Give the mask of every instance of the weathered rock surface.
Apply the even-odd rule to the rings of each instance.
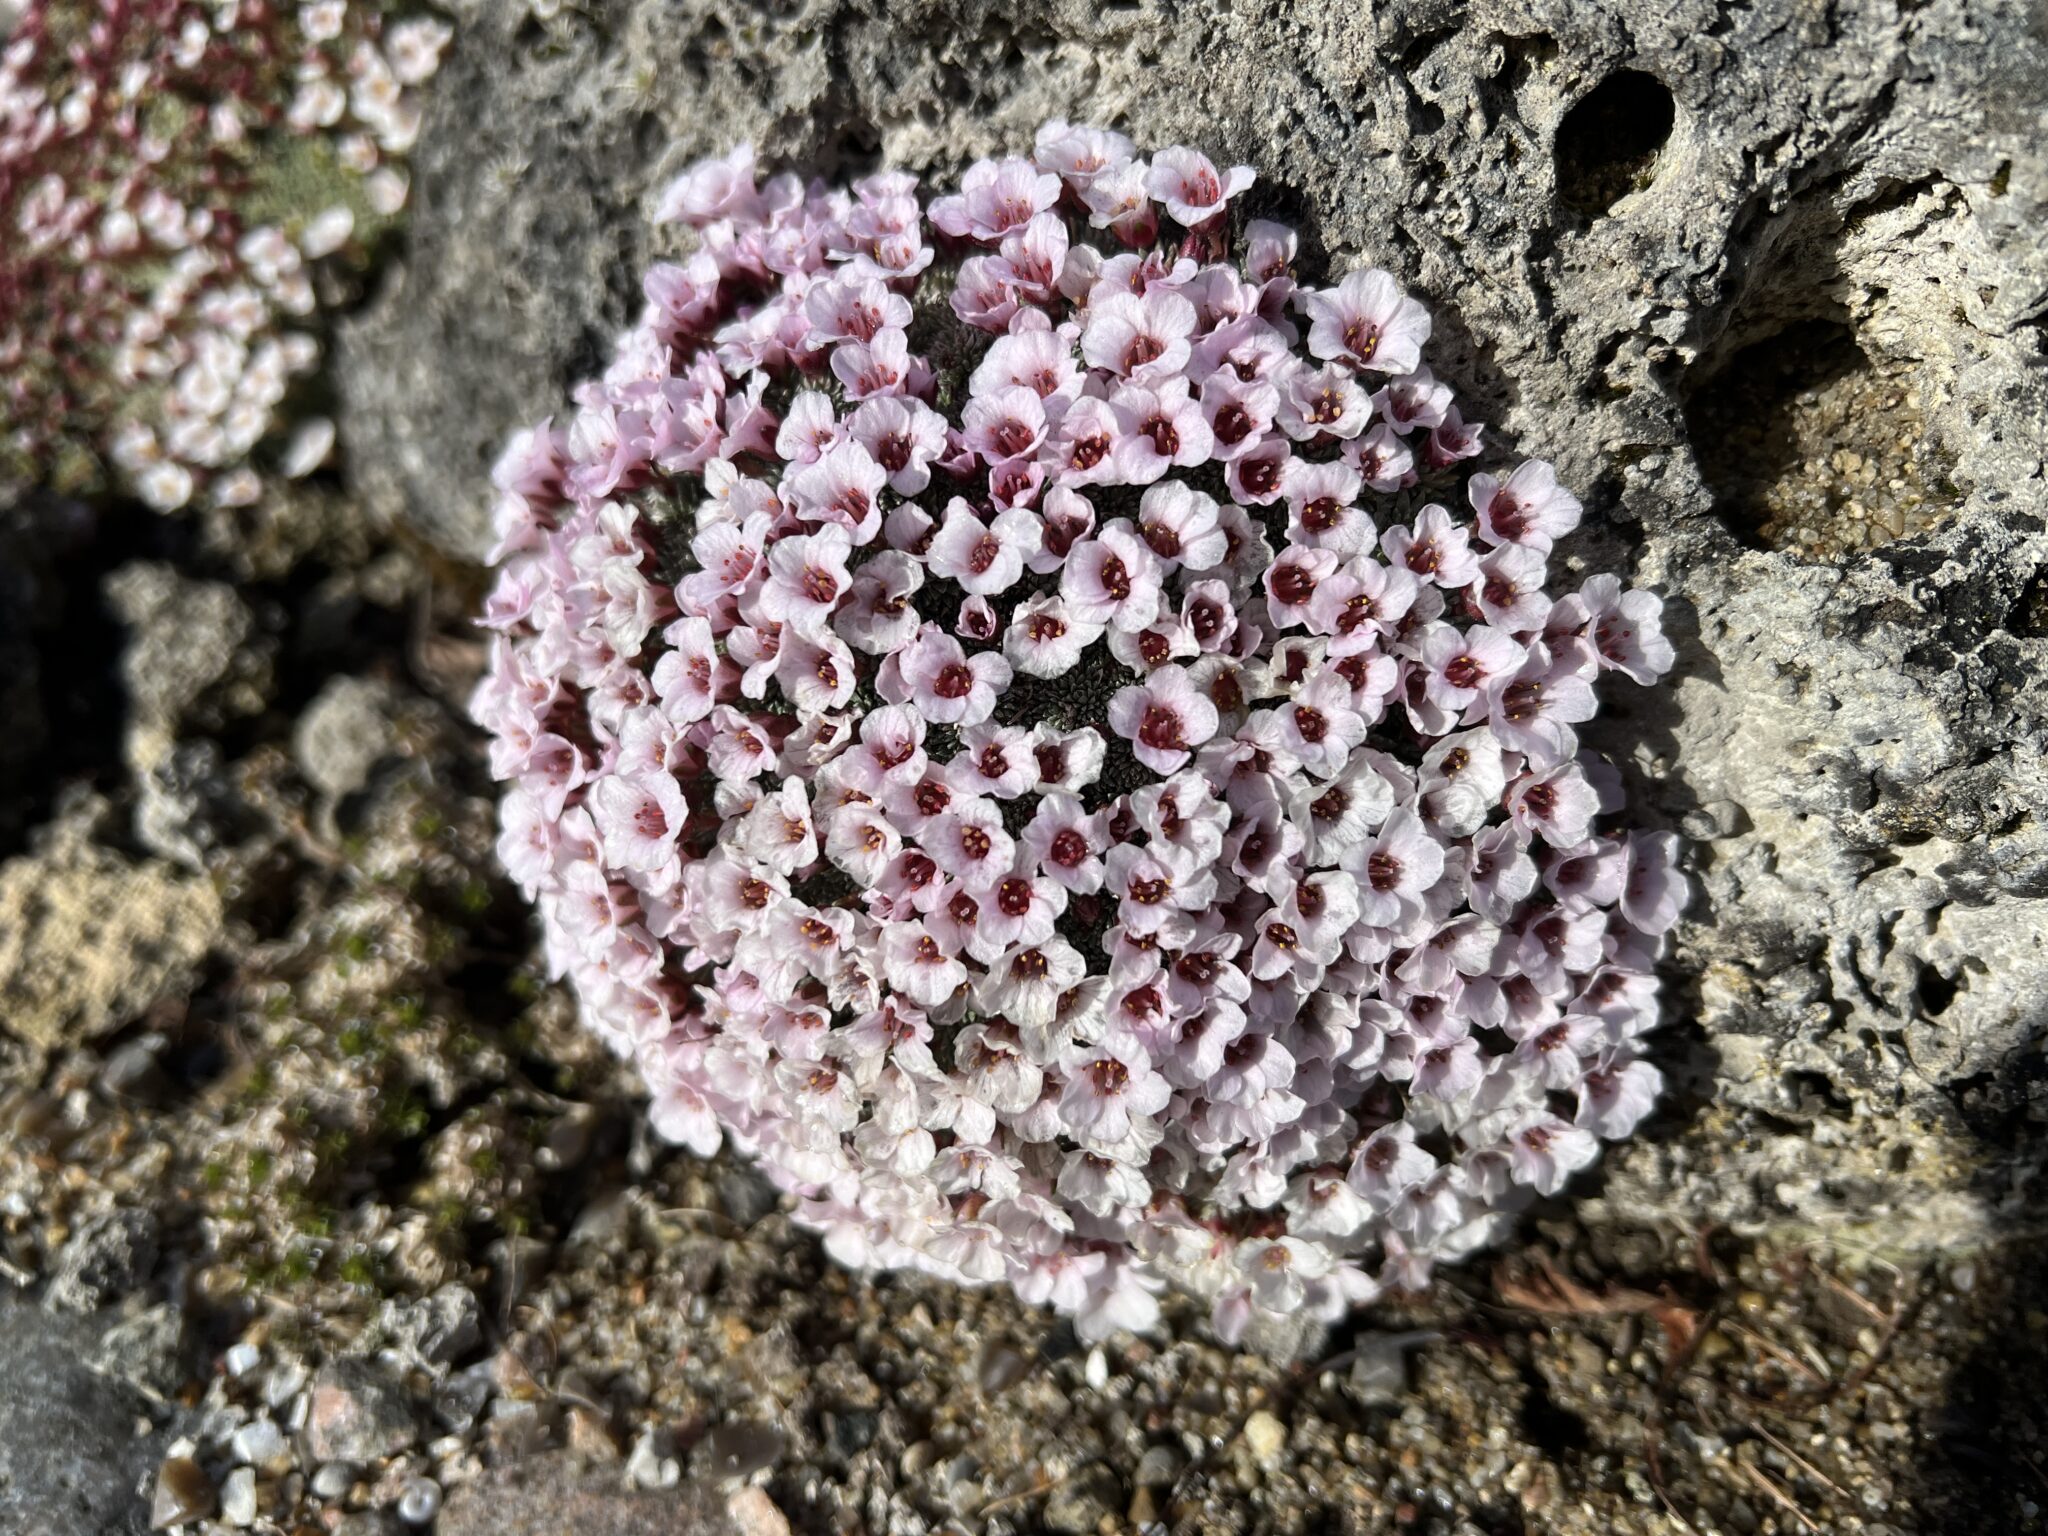
[[[389,691],[372,680],[344,676],[333,678],[299,717],[292,738],[293,757],[310,784],[324,797],[336,801],[365,787],[378,760],[391,748],[394,733],[388,715]]]
[[[223,906],[210,880],[181,874],[159,860],[133,861],[94,840],[104,807],[88,799],[48,829],[38,848],[0,865],[0,1027],[39,1047],[100,1036],[129,1023],[159,1000],[176,995],[188,985],[223,927]]]
[[[166,564],[135,563],[116,570],[105,584],[109,607],[131,633],[120,667],[129,705],[125,752],[131,771],[147,775],[168,756],[183,726],[217,729],[226,721],[257,712],[267,698],[270,667],[264,647],[250,645],[256,621],[248,608],[227,583],[194,580]]]
[[[596,0],[545,22],[472,0],[421,143],[411,253],[341,346],[351,473],[375,506],[472,555],[484,545],[489,463],[510,428],[554,411],[638,307],[637,273],[659,245],[646,217],[660,185],[687,160],[749,135],[767,158],[831,175],[883,160],[925,171],[1024,146],[1046,116],[1116,122],[1147,144],[1186,140],[1261,169],[1254,207],[1303,224],[1307,270],[1376,261],[1412,284],[1438,317],[1431,358],[1489,422],[1495,447],[1553,459],[1590,507],[1576,555],[1662,589],[1680,642],[1680,671],[1660,696],[1616,699],[1602,737],[1633,769],[1637,802],[1694,838],[1699,891],[1672,963],[1674,1113],[1608,1166],[1610,1208],[1746,1226],[1864,1229],[1880,1245],[1914,1248],[1980,1238],[2013,1200],[2048,1113],[2040,1038],[2048,1020],[2048,773],[2048,496],[2043,489],[2048,183],[2048,45],[2022,5],[1614,3],[1124,4],[802,0],[738,20],[711,1]]]
[[[96,1332],[94,1325],[0,1298],[0,1434],[0,1533],[92,1532],[99,1536],[127,1536],[148,1529],[147,1481],[159,1448],[156,1438],[135,1433],[149,1405],[132,1387],[94,1373],[84,1362]]]

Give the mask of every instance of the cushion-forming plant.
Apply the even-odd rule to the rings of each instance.
[[[1672,665],[1657,598],[1602,574],[1553,596],[1549,557],[1582,510],[1544,462],[1463,476],[1482,439],[1423,360],[1431,318],[1385,271],[1355,270],[1328,288],[1296,286],[1294,231],[1233,208],[1255,176],[1176,146],[1143,159],[1121,134],[1053,121],[1028,157],[980,162],[927,202],[912,175],[883,171],[842,188],[757,171],[749,148],[693,167],[666,192],[658,216],[696,231],[693,250],[646,273],[644,312],[568,418],[520,433],[497,466],[500,576],[483,621],[499,634],[474,706],[506,790],[500,854],[539,907],[550,965],[571,981],[587,1022],[639,1065],[659,1132],[708,1155],[724,1138],[758,1161],[842,1262],[999,1283],[1075,1316],[1084,1337],[1150,1324],[1168,1284],[1206,1298],[1227,1341],[1265,1313],[1331,1316],[1492,1240],[1531,1195],[1552,1193],[1646,1115],[1661,1085],[1638,1043],[1657,1021],[1656,959],[1686,895],[1673,835],[1624,829],[1620,775],[1577,741],[1607,677],[1648,685]]]
[[[113,478],[159,509],[252,502],[261,486],[250,459],[276,430],[292,383],[317,363],[315,263],[356,246],[399,211],[408,193],[402,162],[419,129],[418,88],[434,73],[451,31],[436,18],[350,0],[33,0],[0,43],[0,487],[41,483],[85,490]],[[309,415],[275,443],[269,467],[289,476],[318,467],[334,440],[331,423]]]

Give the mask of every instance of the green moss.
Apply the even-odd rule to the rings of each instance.
[[[352,244],[362,247],[373,245],[394,225],[392,220],[376,212],[369,204],[361,181],[341,165],[333,142],[325,135],[297,136],[266,137],[248,166],[248,190],[239,203],[243,216],[251,225],[276,224],[294,237],[308,220],[337,205],[349,208],[355,220]]]
[[[424,1133],[429,1123],[428,1108],[410,1088],[401,1087],[388,1092],[379,1106],[376,1121],[380,1132],[399,1139],[411,1139]]]
[[[262,1105],[271,1097],[275,1089],[275,1076],[273,1068],[267,1063],[258,1062],[250,1071],[235,1097],[234,1107],[237,1115],[246,1115]]]
[[[338,1269],[338,1277],[346,1284],[363,1289],[378,1289],[380,1280],[379,1267],[375,1256],[367,1250],[357,1249],[348,1254],[342,1261]]]

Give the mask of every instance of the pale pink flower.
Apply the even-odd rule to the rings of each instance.
[[[963,411],[963,434],[967,443],[991,465],[999,465],[1035,454],[1047,437],[1047,418],[1042,400],[1034,390],[1022,384],[1005,386],[969,399]]]
[[[997,654],[984,651],[968,657],[956,640],[933,625],[925,625],[909,644],[892,654],[884,663],[877,685],[883,697],[893,703],[911,703],[929,720],[943,724],[975,725],[988,718],[1012,675],[1010,664]]]
[[[1102,527],[1094,536],[1073,546],[1061,584],[1061,595],[1070,614],[1077,620],[1134,632],[1150,624],[1158,612],[1163,575],[1157,558],[1129,523],[1119,518]]]
[[[901,396],[884,395],[864,400],[845,421],[843,428],[885,472],[889,488],[903,496],[920,494],[930,483],[930,465],[946,451],[946,420],[921,401]]]
[[[1172,219],[1193,230],[1223,217],[1228,200],[1250,187],[1256,178],[1252,167],[1240,165],[1221,173],[1203,153],[1183,147],[1172,147],[1154,154],[1146,184],[1149,195],[1162,204]]]
[[[951,237],[993,243],[1055,203],[1060,193],[1060,179],[1020,159],[975,161],[963,176],[960,193],[933,199],[927,214],[934,226]]]
[[[1171,289],[1154,287],[1141,294],[1118,290],[1090,307],[1081,339],[1081,354],[1088,364],[1120,378],[1143,384],[1164,380],[1177,374],[1187,365],[1196,316],[1192,303]]]
[[[1479,558],[1470,548],[1468,532],[1454,522],[1446,509],[1434,503],[1421,508],[1412,527],[1398,525],[1384,531],[1381,542],[1389,563],[1404,567],[1417,578],[1448,588],[1468,587],[1480,574]]]
[[[746,221],[759,218],[761,207],[756,184],[755,159],[752,143],[741,143],[725,156],[702,160],[692,165],[666,189],[654,215],[657,223],[683,222],[699,230],[721,219]]]
[[[1356,504],[1363,485],[1356,471],[1341,461],[1313,463],[1296,460],[1285,477],[1283,487],[1289,510],[1288,536],[1293,542],[1330,550],[1347,557],[1372,551],[1377,542],[1377,531],[1370,514]]]
[[[888,479],[884,470],[858,442],[842,440],[824,452],[815,462],[793,470],[784,481],[784,496],[797,512],[815,522],[836,524],[849,531],[851,544],[867,544],[880,528],[881,518],[877,497]]]
[[[1024,386],[1045,401],[1058,401],[1062,406],[1079,392],[1081,376],[1070,339],[1048,328],[1013,332],[996,338],[968,380],[970,396],[983,399],[1009,386]]]
[[[833,523],[815,533],[777,540],[768,551],[769,575],[757,598],[760,612],[768,619],[816,636],[824,631],[834,610],[847,594],[853,582],[846,563],[853,543],[847,528]]]
[[[956,498],[948,504],[944,522],[931,541],[927,562],[934,574],[956,581],[965,591],[979,596],[999,593],[1012,586],[1023,573],[1028,558],[1037,552],[1041,540],[1040,521],[1034,513],[1014,508],[999,513],[986,523],[963,500]]]
[[[1429,313],[1417,302],[1403,293],[1391,275],[1377,269],[1350,272],[1334,289],[1305,292],[1299,300],[1312,322],[1306,344],[1318,358],[1340,359],[1356,366],[1395,376],[1410,373],[1419,363],[1421,346],[1428,341],[1431,327]]]
[[[1018,605],[1003,638],[1003,653],[1018,673],[1042,678],[1059,676],[1071,670],[1079,661],[1086,648],[1103,634],[1105,626],[1100,623],[1085,623],[1074,617],[1060,594],[1031,597]]]
[[[856,649],[871,655],[886,655],[902,647],[918,632],[921,621],[912,600],[925,581],[925,566],[899,550],[882,550],[870,556],[855,570],[847,598],[834,615],[833,628]]]
[[[1141,499],[1136,527],[1165,570],[1208,571],[1220,563],[1227,552],[1228,542],[1213,499],[1176,481],[1150,486]]]
[[[1189,395],[1186,380],[1176,377],[1163,380],[1156,389],[1130,384],[1119,387],[1109,400],[1118,431],[1114,452],[1115,471],[1124,483],[1144,485],[1158,480],[1172,468],[1198,465],[1208,460],[1214,439],[1198,402]]]
[[[1193,750],[1214,736],[1219,716],[1213,703],[1196,689],[1184,667],[1169,665],[1154,669],[1140,686],[1122,689],[1109,701],[1108,720],[1113,729],[1132,743],[1132,751],[1141,763],[1164,775],[1176,772],[1189,760]]]
[[[1487,473],[1474,474],[1468,486],[1469,499],[1478,517],[1479,533],[1490,542],[1524,545],[1540,554],[1548,554],[1555,540],[1578,526],[1582,504],[1558,483],[1553,467],[1541,460],[1531,460],[1516,468],[1504,482]]]
[[[673,777],[663,772],[629,776],[610,775],[596,782],[590,797],[592,813],[608,859],[623,869],[650,872],[672,867],[677,861],[676,842],[687,813],[682,790]]]
[[[1104,171],[1126,163],[1134,156],[1134,144],[1123,134],[1095,127],[1071,124],[1062,119],[1051,119],[1036,131],[1033,156],[1038,165],[1056,173],[1075,188],[1085,187]]]

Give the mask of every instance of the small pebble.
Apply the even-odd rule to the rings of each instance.
[[[786,1517],[763,1490],[756,1486],[736,1491],[728,1500],[726,1513],[729,1521],[739,1536],[790,1536],[791,1528]]]
[[[314,1496],[323,1500],[333,1500],[341,1497],[355,1484],[358,1470],[351,1464],[343,1461],[331,1461],[320,1466],[314,1473],[310,1483],[310,1489]]]
[[[258,1513],[256,1478],[254,1468],[243,1465],[230,1473],[221,1490],[221,1517],[228,1525],[238,1528],[245,1528],[254,1524]]]
[[[431,1479],[421,1477],[409,1480],[400,1495],[397,1505],[397,1512],[402,1520],[411,1525],[425,1525],[433,1520],[441,1506],[442,1492],[438,1484]]]
[[[216,1490],[199,1465],[187,1456],[173,1456],[160,1465],[151,1507],[151,1529],[160,1530],[205,1518],[216,1508]]]
[[[712,1473],[723,1478],[743,1480],[774,1464],[783,1453],[786,1443],[784,1435],[771,1426],[747,1421],[737,1421],[717,1426],[705,1439],[705,1453]]]
[[[283,1433],[273,1420],[257,1419],[237,1429],[232,1437],[231,1448],[237,1462],[268,1471],[281,1471],[289,1464],[291,1457],[290,1447]]]
[[[991,1345],[984,1348],[978,1364],[978,1381],[983,1392],[991,1395],[1002,1392],[1022,1380],[1029,1372],[1029,1361],[1016,1350],[1000,1345]]]
[[[1109,1374],[1106,1358],[1101,1348],[1097,1347],[1091,1351],[1086,1360],[1084,1368],[1084,1378],[1088,1386],[1099,1391],[1108,1384]]]
[[[1184,1458],[1173,1447],[1155,1444],[1147,1449],[1138,1462],[1135,1474],[1136,1481],[1143,1487],[1168,1487],[1175,1481]]]
[[[273,1368],[265,1384],[264,1399],[266,1406],[275,1409],[284,1406],[302,1389],[309,1376],[303,1365],[295,1361],[283,1361]]]
[[[254,1343],[242,1342],[231,1347],[224,1356],[224,1367],[229,1377],[238,1380],[252,1372],[260,1362],[261,1356],[260,1351]]]
[[[586,1406],[578,1404],[570,1406],[567,1417],[567,1444],[572,1453],[588,1461],[615,1462],[620,1457],[617,1444],[603,1416]]]
[[[680,1481],[680,1468],[675,1458],[661,1456],[655,1445],[655,1427],[647,1425],[633,1445],[624,1470],[629,1485],[653,1489],[673,1487]]]
[[[1270,1465],[1278,1460],[1286,1445],[1286,1430],[1279,1420],[1268,1411],[1260,1410],[1253,1413],[1246,1422],[1243,1436],[1255,1459],[1263,1465]]]

